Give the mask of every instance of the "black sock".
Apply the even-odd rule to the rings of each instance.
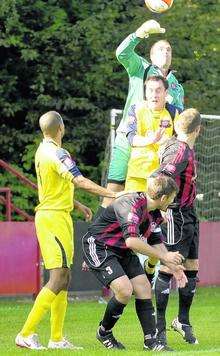
[[[118,320],[123,312],[123,310],[126,305],[121,303],[113,296],[108,303],[106,309],[103,319],[100,324],[101,327],[99,332],[100,332],[101,335],[103,335],[110,331]]]
[[[168,303],[170,288],[170,281],[172,277],[172,274],[165,273],[160,271],[156,280],[155,287],[156,308],[157,310],[157,325],[156,325],[158,332],[162,332],[160,331],[166,330],[166,320],[165,318],[167,305]]]
[[[190,325],[189,317],[189,313],[195,292],[196,286],[196,276],[198,271],[185,271],[188,281],[187,285],[183,288],[179,288],[179,310],[178,319],[180,323]]]
[[[93,218],[93,221],[95,221],[102,213],[106,208],[105,208],[101,206],[100,205],[96,213]]]
[[[151,299],[136,299],[135,302],[136,312],[140,322],[144,335],[145,340],[148,340],[154,338],[156,333],[155,316],[153,304]]]

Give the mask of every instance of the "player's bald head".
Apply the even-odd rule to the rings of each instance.
[[[39,120],[39,123],[42,133],[47,136],[54,137],[56,136],[60,127],[64,125],[63,122],[61,115],[58,112],[54,111],[49,111],[41,116]]]

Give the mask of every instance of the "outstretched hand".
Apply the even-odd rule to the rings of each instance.
[[[153,20],[149,20],[145,22],[136,30],[136,36],[140,38],[144,38],[149,36],[150,34],[159,33],[165,33],[165,28],[160,27],[160,25],[157,21]]]

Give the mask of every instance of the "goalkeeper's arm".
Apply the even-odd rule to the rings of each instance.
[[[125,68],[130,76],[135,74],[143,65],[143,58],[137,54],[134,50],[135,48],[142,38],[147,38],[150,34],[157,33],[164,33],[165,29],[160,27],[160,24],[154,20],[150,20],[143,23],[136,31],[136,32],[126,37],[124,41],[119,45],[116,51],[116,56],[118,60]]]

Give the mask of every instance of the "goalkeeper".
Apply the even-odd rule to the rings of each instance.
[[[167,101],[172,104],[183,109],[183,104],[184,92],[182,87],[171,70],[170,69],[172,58],[172,49],[169,43],[165,40],[158,41],[151,47],[150,54],[151,63],[136,53],[135,48],[142,38],[147,38],[150,34],[159,33],[164,33],[165,29],[160,27],[159,23],[153,20],[149,20],[144,23],[133,33],[126,38],[119,46],[116,51],[117,60],[125,67],[129,77],[129,90],[125,106],[122,120],[118,128],[112,157],[109,168],[108,183],[108,187],[112,190],[116,192],[123,190],[127,172],[127,166],[130,155],[130,148],[125,133],[127,125],[128,115],[128,110],[131,105],[143,100],[143,83],[148,76],[162,76],[168,80],[169,86],[167,96]],[[111,199],[104,198],[102,206],[105,207],[111,202]]]

